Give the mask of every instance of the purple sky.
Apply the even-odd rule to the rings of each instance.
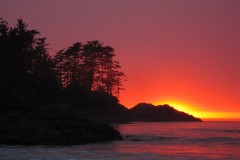
[[[125,85],[126,90],[120,95],[121,102],[129,108],[140,102],[159,103],[172,103],[185,104],[189,105],[192,110],[200,111],[219,112],[240,112],[240,9],[240,0],[234,0],[118,0],[43,0],[39,1],[29,0],[0,0],[0,17],[4,18],[11,26],[16,24],[16,19],[21,18],[28,24],[30,28],[38,29],[44,37],[46,37],[51,49],[51,54],[53,54],[58,50],[69,46],[77,41],[85,42],[89,40],[98,39],[115,48],[118,60],[119,60],[128,79]]]

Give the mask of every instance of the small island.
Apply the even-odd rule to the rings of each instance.
[[[26,24],[20,19],[15,27],[9,27],[7,22],[0,18],[0,53],[1,51],[0,66],[0,144],[15,145],[75,145],[105,141],[118,140],[122,140],[121,134],[110,125],[113,123],[121,123],[137,121],[187,121],[199,122],[202,120],[184,112],[180,112],[167,105],[154,106],[150,104],[141,103],[130,109],[120,104],[118,99],[125,76],[121,69],[120,63],[114,59],[115,57],[114,49],[97,40],[89,41],[87,43],[77,42],[66,49],[59,50],[53,57],[49,55],[45,38],[39,37],[40,33],[36,30],[28,29]]]
[[[144,103],[140,103],[134,107],[130,109],[131,115],[135,122],[136,121],[155,121],[153,122],[160,121],[173,121],[196,122],[200,122],[203,121],[199,118],[197,118],[184,112],[181,112],[166,104],[162,105],[155,106],[151,104]]]

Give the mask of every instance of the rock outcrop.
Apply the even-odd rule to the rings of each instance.
[[[70,115],[50,114],[42,115],[44,114],[17,111],[10,113],[1,114],[0,123],[0,144],[17,145],[76,145],[88,143],[92,143],[104,141],[117,140],[121,140],[122,138],[119,132],[109,125],[104,124],[95,122]]]
[[[202,120],[186,113],[185,112],[181,112],[168,105],[161,105],[155,106],[151,104],[143,103],[141,103],[130,109],[130,113],[133,121],[186,121],[201,122]]]

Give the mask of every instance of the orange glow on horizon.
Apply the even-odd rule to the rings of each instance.
[[[240,112],[224,112],[206,111],[202,111],[198,109],[198,108],[193,105],[188,104],[178,101],[165,100],[165,101],[154,102],[153,104],[156,105],[167,104],[173,107],[179,111],[182,111],[189,114],[202,119],[213,120],[222,120],[235,119],[239,119]]]
[[[191,103],[186,103],[180,100],[174,99],[175,100],[171,100],[167,98],[165,99],[163,99],[159,101],[154,101],[153,104],[156,105],[168,104],[169,105],[172,107],[173,107],[179,111],[182,111],[187,113],[192,114],[199,110],[196,106],[197,105],[189,104]]]
[[[183,103],[175,101],[163,101],[159,102],[153,103],[155,105],[159,105],[166,104],[170,105],[170,106],[175,108],[176,109],[180,111],[187,112],[188,112],[192,111],[192,107]]]
[[[189,112],[192,114],[197,117],[205,119],[239,119],[240,112],[214,112],[204,111],[200,111],[198,112]]]
[[[30,28],[39,30],[41,34],[40,37],[45,37],[51,56],[60,50],[71,45],[75,42],[79,41],[84,43],[91,40],[99,40],[115,49],[116,60],[120,62],[121,69],[127,77],[127,81],[122,84],[125,90],[121,91],[119,99],[121,104],[129,108],[133,107],[139,103],[151,103],[155,105],[164,104],[168,104],[180,111],[183,111],[194,116],[204,119],[212,118],[217,119],[240,119],[240,94],[239,90],[240,86],[240,44],[240,21],[239,17],[240,13],[240,1],[235,0],[229,1],[220,0],[218,1],[192,1],[190,0],[182,2],[177,0],[167,1],[154,0],[150,1],[144,0],[140,1],[136,0],[128,1],[109,1],[105,2],[97,0],[89,1],[75,1],[71,3],[63,0],[58,0],[47,1],[47,7],[45,1],[36,1],[26,0],[27,4],[17,0],[13,1],[0,1],[0,14],[2,18],[9,22],[10,27],[16,24],[16,18],[21,18],[28,24]]]

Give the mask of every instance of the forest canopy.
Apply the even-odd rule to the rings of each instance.
[[[79,86],[82,90],[89,91],[102,91],[112,95],[119,96],[120,91],[123,90],[123,83],[126,79],[125,75],[121,70],[121,65],[115,58],[116,54],[114,48],[105,44],[98,40],[89,41],[85,43],[77,42],[67,48],[61,49],[51,57],[49,54],[48,44],[46,44],[46,38],[40,37],[40,32],[34,29],[29,29],[26,23],[22,19],[18,19],[16,26],[10,27],[6,21],[0,18],[0,83],[10,85],[20,85],[24,83],[36,83],[56,88],[60,90],[63,90],[74,85]]]

